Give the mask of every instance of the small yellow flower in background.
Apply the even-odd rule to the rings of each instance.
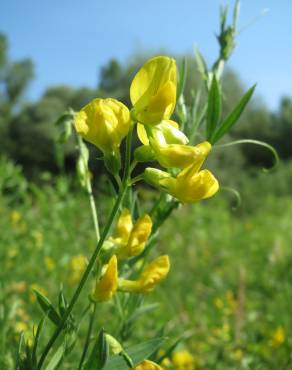
[[[133,111],[135,119],[139,122],[145,124],[152,124],[156,125],[162,121],[170,118],[175,108],[176,102],[177,71],[175,60],[164,56],[157,56],[147,61],[137,73],[132,82],[130,89],[130,97],[134,108]]]
[[[211,144],[207,142],[202,143],[197,145],[196,148],[200,152],[193,164],[183,170],[175,177],[172,176],[166,172],[152,168],[146,168],[143,176],[145,181],[154,186],[168,193],[183,203],[192,203],[211,197],[218,191],[219,187],[218,181],[216,179],[209,170],[200,170],[201,167],[211,148]]]
[[[283,327],[282,326],[278,326],[272,334],[272,336],[271,345],[275,348],[276,348],[282,345],[285,341],[285,332]]]
[[[12,259],[18,256],[19,254],[19,250],[18,246],[11,246],[7,251],[7,257],[8,257]]]
[[[169,257],[166,255],[157,258],[145,267],[138,280],[133,280],[119,279],[119,291],[142,293],[147,293],[152,291],[167,275],[169,271],[170,267]]]
[[[49,256],[45,256],[44,259],[45,265],[47,269],[50,273],[52,271],[56,268],[56,264],[53,258]]]
[[[11,223],[14,225],[18,224],[19,222],[22,218],[22,217],[21,213],[15,210],[13,210],[12,212],[11,210],[10,217]]]
[[[190,352],[186,350],[181,350],[183,351],[178,351],[173,353],[172,356],[172,362],[176,370],[195,370],[194,359],[194,358]]]
[[[120,158],[119,147],[124,137],[128,134],[131,124],[130,113],[127,107],[122,103],[114,99],[97,99],[99,98],[93,100],[77,113],[74,121],[76,130],[84,139],[98,147],[104,154],[106,163],[109,169],[112,169],[114,172],[118,170],[120,165]]]
[[[15,332],[18,333],[26,332],[28,330],[28,326],[27,323],[20,321],[19,321],[15,323],[14,328]]]
[[[91,299],[96,302],[106,301],[110,300],[115,293],[117,289],[118,285],[118,275],[117,262],[117,258],[114,254],[110,260],[108,264],[105,268],[105,271],[101,278],[96,284],[95,290],[94,291],[91,295]]]
[[[133,368],[133,370],[163,370],[163,368],[157,364],[153,362],[148,360],[145,360]]]
[[[17,335],[17,340],[19,340],[19,335],[23,333],[25,337],[25,341],[28,346],[31,347],[32,347],[34,340],[33,335],[30,330],[28,325],[25,322],[17,321],[14,326],[14,330]]]
[[[152,225],[152,221],[149,215],[145,214],[138,219],[134,225],[132,219],[129,209],[124,209],[118,221],[116,231],[114,237],[109,239],[116,247],[116,252],[118,259],[124,259],[139,255],[144,249],[147,241],[151,233]]]
[[[239,348],[235,349],[232,353],[232,358],[236,361],[241,362],[243,358],[244,354],[242,350]]]
[[[69,262],[69,267],[70,273],[68,281],[71,285],[78,283],[83,273],[86,268],[87,264],[87,260],[85,256],[81,255],[72,256]]]
[[[219,309],[223,309],[224,305],[224,303],[222,299],[218,297],[216,297],[213,302],[215,306]]]

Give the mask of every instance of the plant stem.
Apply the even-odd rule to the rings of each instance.
[[[100,235],[98,217],[96,207],[96,205],[94,199],[90,177],[88,172],[86,176],[86,189],[89,199],[91,210],[94,227],[95,232],[97,241],[98,242],[100,238]],[[81,147],[83,143],[82,142],[82,138],[77,134],[76,133],[79,152],[83,161],[84,167],[85,169],[88,165],[83,155],[82,156],[82,151]]]
[[[90,337],[91,335],[95,317],[97,304],[93,302],[92,307],[93,305],[92,310],[90,317],[86,338],[82,354],[78,368],[78,370],[82,370],[82,366],[86,356],[90,341]]]
[[[39,361],[37,369],[40,370],[50,350],[61,333],[65,325],[67,320],[73,309],[81,293],[83,288],[94,265],[100,252],[104,242],[109,232],[116,215],[121,205],[126,192],[128,186],[128,182],[131,156],[132,134],[132,128],[128,134],[127,138],[126,149],[125,166],[123,179],[122,184],[122,188],[119,193],[108,220],[106,224],[102,234],[92,255],[90,259],[87,267],[83,274],[80,282],[59,325],[48,342],[43,352]]]

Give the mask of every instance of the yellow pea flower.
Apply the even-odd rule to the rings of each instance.
[[[153,158],[156,159],[161,166],[167,168],[185,168],[191,165],[195,161],[197,157],[201,155],[201,151],[199,146],[190,146],[186,145],[188,142],[188,138],[180,131],[176,122],[170,120],[164,121],[157,125],[152,127],[149,126],[145,128],[143,125],[139,124],[137,130],[139,138],[146,147],[149,145],[153,152]],[[139,161],[139,158],[136,153],[136,157]]]
[[[162,370],[164,369],[157,364],[153,362],[148,360],[145,360],[133,368],[133,370]]]
[[[175,177],[163,171],[152,168],[146,168],[143,175],[145,181],[154,186],[168,193],[183,203],[193,203],[199,201],[199,200],[208,198],[212,196],[219,190],[219,183],[209,170],[200,170],[203,163],[211,148],[211,144],[207,142],[203,142],[195,147],[202,153],[196,157],[193,164],[183,170]]]
[[[151,233],[152,225],[152,221],[149,215],[147,213],[139,218],[133,226],[132,218],[129,209],[124,209],[121,214],[118,221],[116,231],[114,237],[108,240],[116,246],[115,253],[119,259],[124,259],[139,255],[144,249],[147,241]]]
[[[174,144],[160,145],[156,142],[154,140],[150,140],[156,159],[161,166],[167,168],[186,168],[193,164],[201,153],[197,147],[193,146]]]
[[[126,292],[147,293],[152,291],[167,275],[169,271],[170,267],[169,257],[166,254],[157,258],[145,267],[144,271],[141,274],[138,280],[134,280],[119,279],[119,290]]]
[[[178,351],[173,353],[172,358],[172,362],[176,370],[195,370],[194,361],[194,359],[192,355],[189,351],[185,350],[181,350],[183,351]]]
[[[118,257],[122,259],[131,257],[139,255],[144,249],[147,241],[150,235],[152,227],[152,221],[149,215],[145,214],[138,219],[133,228],[130,234],[128,241],[126,245],[120,247],[117,251]]]
[[[125,208],[126,209],[123,209],[117,223],[115,235],[115,239],[120,241],[122,243],[127,243],[129,239],[130,234],[133,228],[133,224],[131,214],[129,210]]]
[[[158,56],[147,61],[137,73],[132,82],[130,89],[130,97],[134,108],[133,113],[136,120],[144,124],[157,124],[163,120],[169,119],[175,109],[176,99],[177,73],[175,60],[164,56]]]
[[[105,159],[105,163],[111,172],[116,172],[120,166],[120,158],[119,147],[124,137],[128,134],[131,123],[129,110],[124,104],[114,99],[100,99],[98,98],[93,100],[77,113],[74,121],[76,130],[83,138],[97,147],[104,153]]]
[[[110,300],[115,293],[117,289],[118,285],[118,275],[117,258],[114,254],[109,261],[108,265],[106,266],[106,270],[99,281],[96,284],[94,292],[91,295],[91,299],[96,302],[99,302],[106,301]]]

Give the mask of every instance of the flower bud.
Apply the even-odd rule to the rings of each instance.
[[[104,153],[106,165],[111,172],[116,173],[120,167],[120,158],[119,147],[123,139],[128,133],[131,123],[129,110],[124,104],[114,99],[94,99],[77,113],[74,121],[76,130],[83,138],[97,147]]]

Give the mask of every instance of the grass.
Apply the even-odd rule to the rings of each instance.
[[[186,339],[179,345],[188,349],[194,355],[197,369],[292,369],[292,319],[291,315],[292,287],[292,239],[291,226],[292,200],[288,197],[264,196],[260,207],[250,214],[232,210],[228,202],[219,194],[215,199],[192,206],[185,206],[176,211],[163,227],[153,254],[166,253],[170,255],[172,268],[167,280],[154,293],[145,299],[147,303],[160,302],[160,306],[137,321],[133,330],[134,338],[145,340],[155,335],[163,328],[170,344],[184,334]],[[34,187],[33,194],[24,196],[22,201],[17,201],[11,196],[0,196],[0,225],[1,235],[0,250],[1,266],[0,277],[2,286],[1,299],[2,362],[9,370],[21,329],[31,331],[33,323],[37,323],[41,316],[31,289],[32,285],[43,289],[54,303],[61,283],[64,282],[65,292],[70,295],[80,274],[78,267],[83,255],[89,257],[96,243],[86,195],[78,191],[72,192],[64,179],[60,178],[54,186]],[[114,335],[116,308],[109,303],[99,312],[95,328],[102,324]],[[81,315],[81,309],[86,307],[89,285],[75,314]],[[101,215],[105,215],[109,207],[108,202],[103,201],[99,206]]]

